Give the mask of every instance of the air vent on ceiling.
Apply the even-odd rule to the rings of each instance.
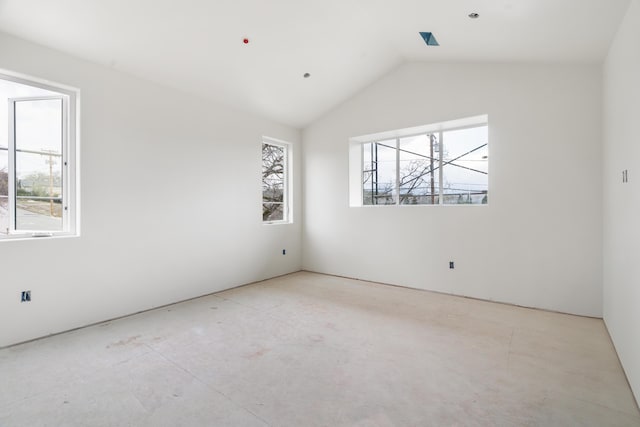
[[[436,39],[432,32],[419,32],[420,35],[428,46],[439,46],[439,44]]]

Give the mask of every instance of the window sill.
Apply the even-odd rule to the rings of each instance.
[[[69,238],[80,237],[79,233],[64,233],[61,232],[57,233],[39,235],[35,235],[31,233],[27,234],[0,235],[0,242],[19,241],[24,241],[47,240],[65,238]]]
[[[397,205],[393,204],[385,205],[352,205],[349,207],[356,208],[416,208],[439,207],[470,207],[474,206],[477,207],[488,206],[490,203],[485,203],[483,204],[429,204],[415,204],[407,204]]]
[[[265,221],[264,220],[263,225],[286,225],[293,224],[293,221]]]

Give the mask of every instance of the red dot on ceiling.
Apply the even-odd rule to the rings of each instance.
[[[248,38],[244,38],[243,41],[244,44],[248,44],[249,43],[249,39]]]

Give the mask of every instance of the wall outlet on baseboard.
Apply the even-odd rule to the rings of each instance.
[[[30,302],[31,300],[31,291],[29,290],[25,291],[22,291],[21,294],[21,302]]]

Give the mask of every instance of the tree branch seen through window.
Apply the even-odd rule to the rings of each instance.
[[[286,220],[287,211],[286,200],[286,162],[287,150],[285,146],[268,143],[263,143],[262,148],[262,195],[263,221],[268,222]]]

